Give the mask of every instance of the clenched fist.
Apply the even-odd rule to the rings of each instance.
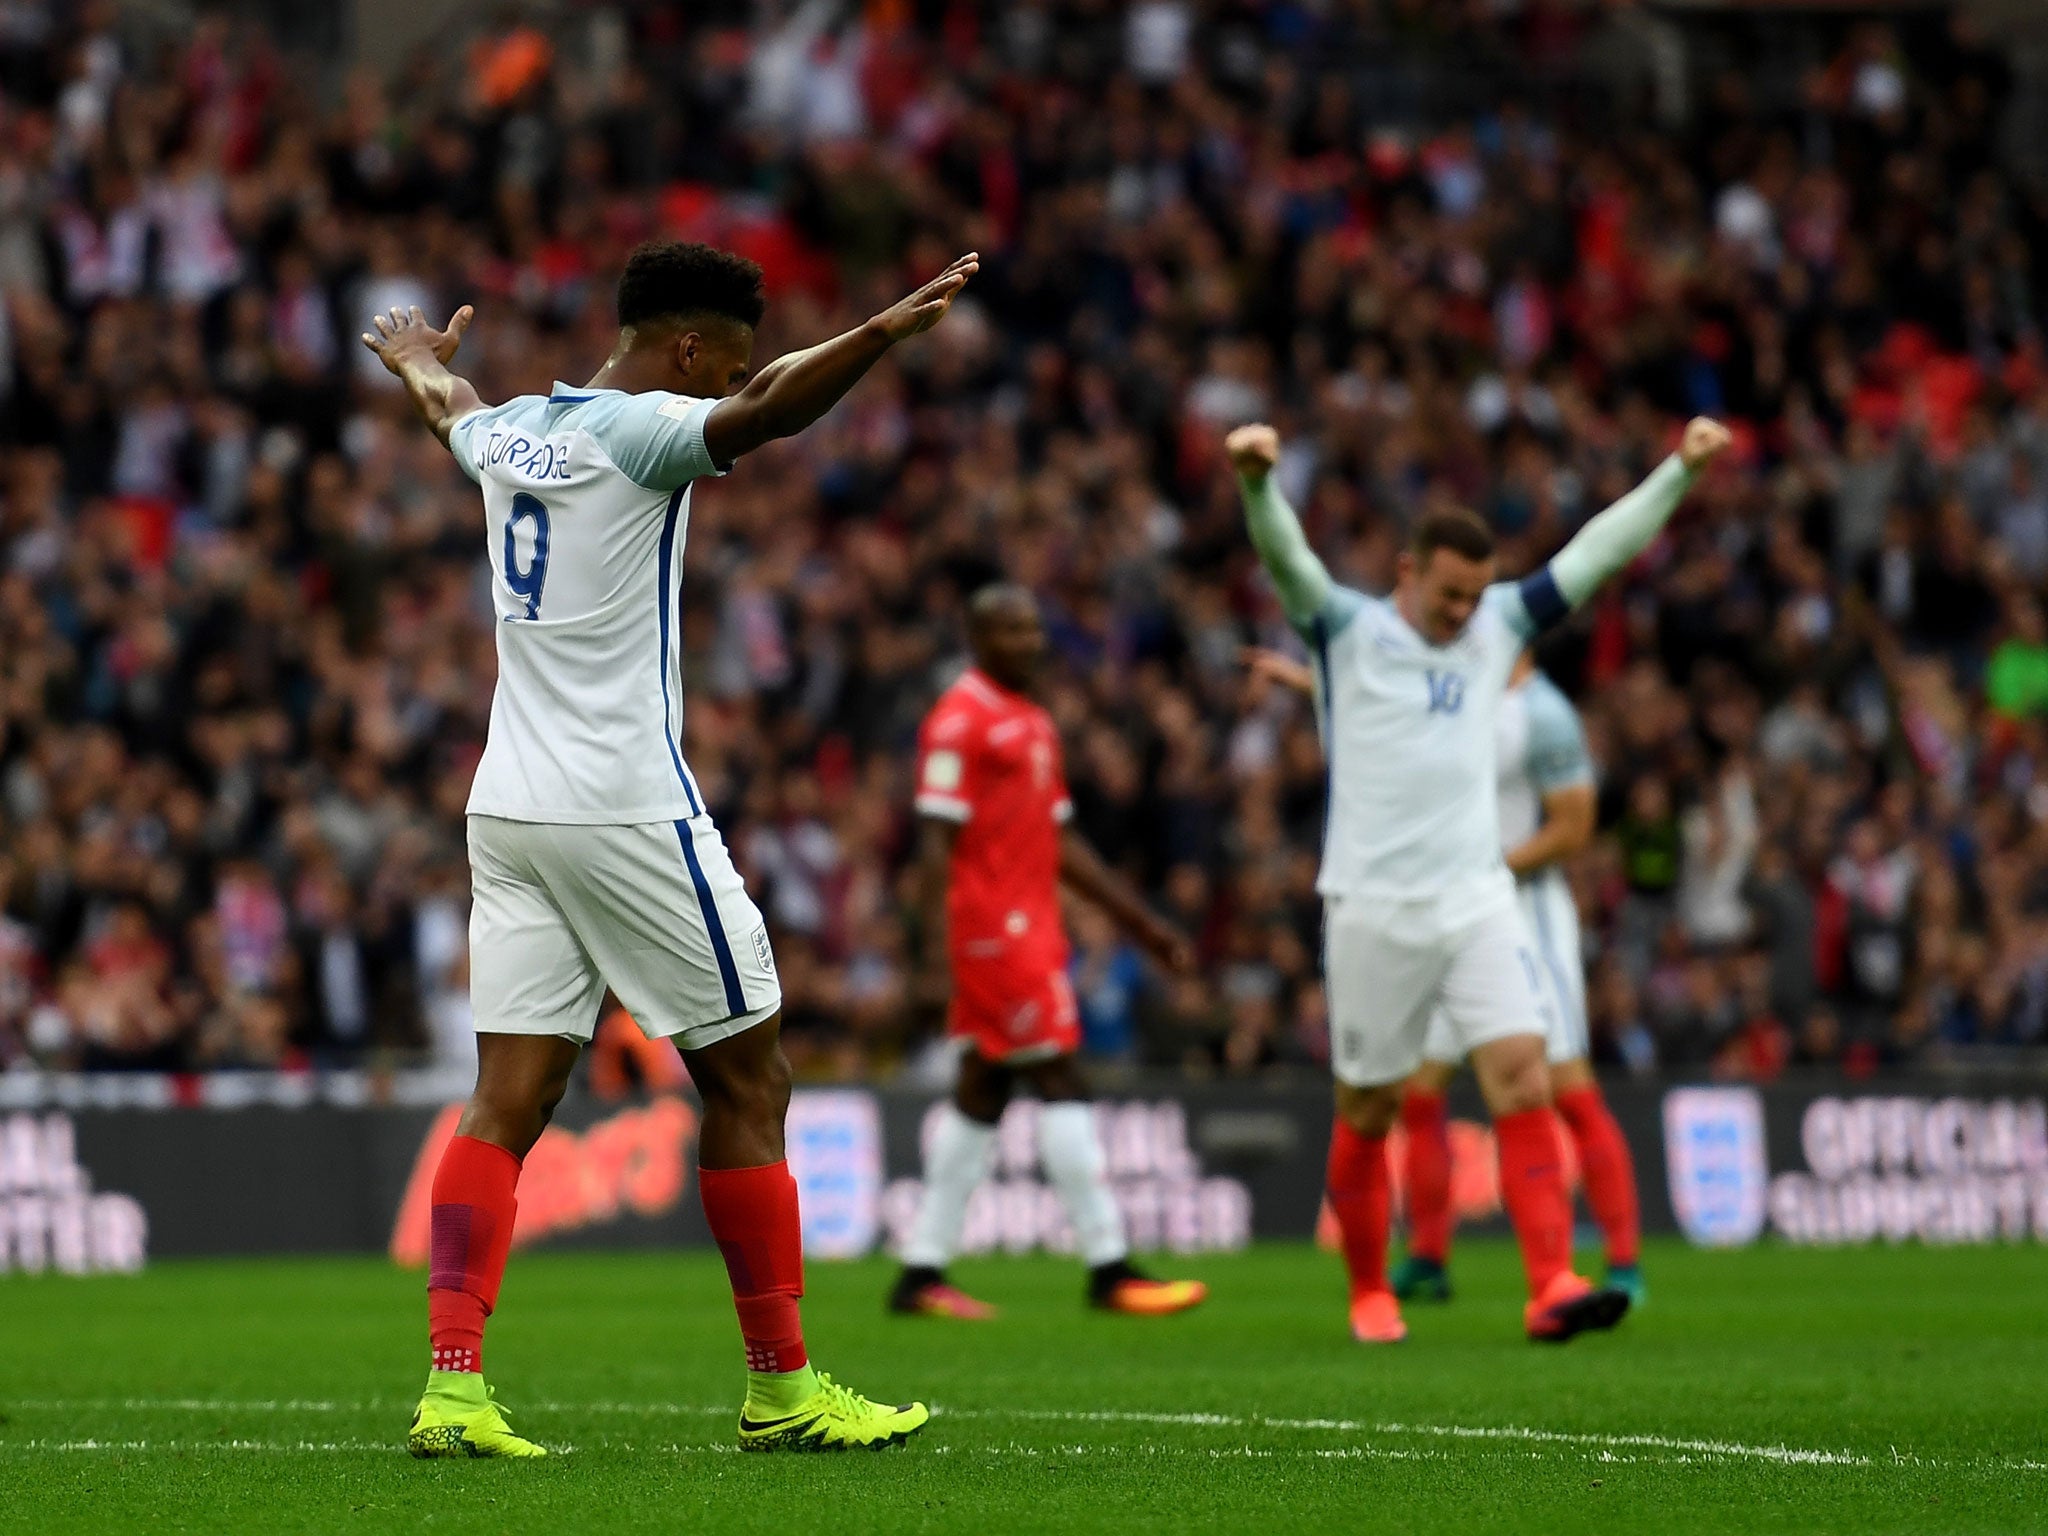
[[[1732,444],[1732,433],[1720,423],[1704,416],[1690,421],[1685,428],[1678,454],[1688,471],[1697,472]]]
[[[1258,423],[1238,427],[1226,436],[1224,448],[1239,476],[1254,480],[1262,478],[1273,469],[1279,456],[1280,440],[1277,431],[1269,425]]]

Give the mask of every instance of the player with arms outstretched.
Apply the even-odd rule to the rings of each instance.
[[[1617,1322],[1630,1304],[1625,1290],[1594,1287],[1570,1269],[1571,1213],[1551,1111],[1539,961],[1501,854],[1495,780],[1495,719],[1516,659],[1538,633],[1561,620],[1648,545],[1673,515],[1699,470],[1730,443],[1726,428],[1702,418],[1687,425],[1680,448],[1635,491],[1593,518],[1545,567],[1518,583],[1495,583],[1492,533],[1472,514],[1439,510],[1417,519],[1390,598],[1376,599],[1333,582],[1271,478],[1281,445],[1272,427],[1242,426],[1226,438],[1254,544],[1290,620],[1312,645],[1330,796],[1318,888],[1325,901],[1325,963],[1337,1099],[1327,1179],[1350,1279],[1352,1334],[1363,1342],[1394,1342],[1407,1332],[1385,1270],[1391,1206],[1385,1140],[1399,1110],[1402,1085],[1421,1063],[1429,1017],[1441,1007],[1458,1054],[1470,1056],[1496,1128],[1503,1198],[1521,1248],[1530,1291],[1523,1324],[1531,1339],[1560,1340]]]
[[[823,1450],[897,1443],[925,1425],[924,1405],[878,1405],[834,1383],[809,1365],[798,1308],[803,1272],[796,1190],[783,1154],[790,1071],[779,1044],[780,993],[764,923],[741,883],[681,751],[680,583],[692,481],[724,473],[741,455],[814,423],[896,344],[936,324],[979,265],[972,255],[862,326],[749,374],[753,337],[766,305],[755,264],[705,246],[659,243],[634,251],[618,285],[618,342],[591,382],[489,406],[448,367],[473,311],[460,308],[446,331],[432,330],[418,310],[378,317],[363,339],[403,383],[420,415],[482,489],[499,661],[487,742],[469,798],[472,1004],[479,1037],[477,1085],[432,1182],[429,1299],[432,1369],[407,1440],[414,1456],[541,1456],[543,1448],[513,1433],[481,1378],[481,1345],[511,1245],[520,1163],[550,1119],[609,986],[644,1032],[675,1038],[701,1098],[700,1191],[708,1223],[727,1262],[749,1373],[738,1429],[742,1448]]]
[[[1511,679],[1497,721],[1498,795],[1502,849],[1539,962],[1538,973],[1547,1004],[1547,1057],[1554,1105],[1573,1142],[1589,1204],[1606,1242],[1604,1285],[1627,1292],[1633,1309],[1646,1295],[1639,1263],[1638,1201],[1630,1152],[1590,1066],[1584,971],[1577,908],[1561,864],[1592,841],[1598,790],[1582,727],[1572,705],[1525,652]],[[1454,1222],[1446,1091],[1457,1070],[1458,1053],[1449,1020],[1440,1009],[1430,1024],[1423,1063],[1405,1087],[1401,1112],[1408,1148],[1404,1180],[1409,1233],[1407,1254],[1394,1272],[1392,1288],[1399,1299],[1449,1299],[1448,1250]]]
[[[969,1197],[989,1171],[1000,1119],[1020,1079],[1043,1102],[1037,1124],[1041,1164],[1070,1218],[1094,1306],[1132,1314],[1161,1315],[1193,1308],[1207,1295],[1201,1282],[1152,1280],[1130,1264],[1120,1210],[1110,1189],[1085,1082],[1076,1057],[1081,1034],[1058,895],[1062,885],[1102,907],[1164,965],[1183,971],[1193,964],[1189,942],[1154,914],[1072,826],[1058,735],[1050,715],[1028,695],[1046,644],[1035,600],[1021,587],[1001,585],[980,589],[969,603],[969,638],[974,664],[941,697],[921,728],[915,805],[920,823],[919,881],[927,925],[920,992],[929,1004],[949,1003],[949,1031],[964,1043],[956,1089],[926,1150],[924,1192],[889,1306],[899,1312],[970,1319],[991,1317],[993,1309],[946,1283],[944,1268],[957,1250]]]
[[[1646,1295],[1639,1264],[1638,1204],[1631,1155],[1590,1065],[1578,916],[1561,864],[1589,843],[1595,828],[1597,790],[1583,731],[1569,701],[1524,652],[1512,675],[1497,719],[1498,799],[1504,855],[1539,962],[1539,975],[1548,1009],[1547,1053],[1554,1105],[1573,1140],[1589,1202],[1606,1242],[1606,1285],[1629,1292],[1632,1311]],[[1460,1057],[1447,1019],[1440,1008],[1431,1018],[1423,1062],[1404,1089],[1400,1116],[1406,1136],[1404,1192],[1409,1231],[1408,1252],[1394,1272],[1391,1287],[1398,1299],[1448,1300],[1452,1292],[1446,1263],[1454,1218],[1446,1093]],[[1246,660],[1255,675],[1313,697],[1316,683],[1311,669],[1275,652],[1253,651]]]

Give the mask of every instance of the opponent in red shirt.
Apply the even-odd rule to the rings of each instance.
[[[1090,1268],[1089,1300],[1111,1310],[1159,1316],[1194,1306],[1207,1294],[1201,1282],[1153,1280],[1132,1267],[1077,1056],[1080,1034],[1059,900],[1060,884],[1107,909],[1158,961],[1178,970],[1193,964],[1189,942],[1153,912],[1072,827],[1056,727],[1028,692],[1046,644],[1035,603],[1025,589],[1001,584],[978,591],[969,604],[969,639],[974,665],[940,698],[920,732],[916,806],[922,828],[918,871],[928,924],[920,991],[931,1004],[948,1003],[948,1031],[965,1042],[956,1090],[926,1151],[924,1193],[890,1306],[896,1311],[968,1318],[992,1316],[992,1309],[945,1283],[944,1267],[956,1251],[969,1197],[990,1168],[999,1122],[1019,1079],[1041,1098],[1038,1131],[1042,1167],[1068,1213],[1081,1255]]]

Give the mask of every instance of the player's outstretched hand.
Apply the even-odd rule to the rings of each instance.
[[[1685,428],[1679,451],[1681,459],[1687,469],[1696,472],[1729,447],[1734,440],[1727,426],[1706,417],[1697,417],[1690,421]]]
[[[1260,684],[1275,685],[1304,694],[1313,694],[1315,681],[1309,667],[1280,652],[1260,647],[1245,647],[1240,652],[1240,657],[1250,677]]]
[[[939,321],[979,267],[978,253],[970,252],[957,259],[941,274],[875,318],[892,342],[901,341],[929,329]]]
[[[1139,934],[1140,943],[1155,960],[1173,974],[1182,975],[1192,974],[1197,965],[1197,954],[1191,941],[1173,925],[1154,917]]]
[[[455,357],[463,335],[474,317],[473,307],[465,304],[456,311],[445,329],[437,330],[430,326],[417,305],[404,312],[394,307],[387,315],[379,314],[372,318],[375,334],[364,332],[361,339],[383,362],[390,372],[401,375],[407,364],[428,355],[444,367]]]
[[[1277,431],[1269,425],[1258,423],[1237,427],[1225,437],[1224,448],[1236,472],[1244,478],[1256,480],[1268,474],[1277,462],[1280,450],[1280,440]]]

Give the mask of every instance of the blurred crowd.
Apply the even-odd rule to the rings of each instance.
[[[494,659],[476,495],[354,337],[373,310],[479,308],[461,365],[489,400],[588,378],[610,347],[612,282],[626,250],[651,235],[717,241],[763,263],[773,299],[756,360],[856,322],[966,248],[984,269],[946,325],[890,358],[837,413],[696,496],[684,594],[687,754],[773,931],[798,1070],[822,1078],[896,1071],[931,1044],[905,985],[921,934],[909,886],[909,750],[920,715],[959,665],[962,598],[999,572],[1039,593],[1055,646],[1044,694],[1065,735],[1079,826],[1200,940],[1199,973],[1163,980],[1093,911],[1072,914],[1089,1052],[1105,1061],[1234,1074],[1327,1060],[1314,881],[1323,769],[1307,708],[1246,679],[1242,646],[1292,643],[1248,546],[1217,444],[1228,425],[1264,416],[1284,431],[1283,482],[1340,579],[1384,588],[1408,521],[1440,501],[1481,509],[1519,572],[1651,468],[1692,412],[1724,415],[1741,439],[1666,539],[1539,656],[1583,711],[1602,778],[1601,836],[1572,869],[1585,914],[1597,1055],[1625,1068],[1765,1080],[1799,1063],[1858,1074],[2048,1037],[2048,382],[2036,305],[2048,278],[2048,199],[2002,165],[1998,132],[2013,86],[1999,53],[1941,15],[1777,34],[1681,25],[1631,4],[1557,0],[911,0],[583,4],[437,41],[395,77],[329,73],[217,18],[168,43],[124,35],[111,4],[14,0],[0,48],[0,1065],[160,1069],[459,1060],[468,1047],[462,806],[485,728]]]

